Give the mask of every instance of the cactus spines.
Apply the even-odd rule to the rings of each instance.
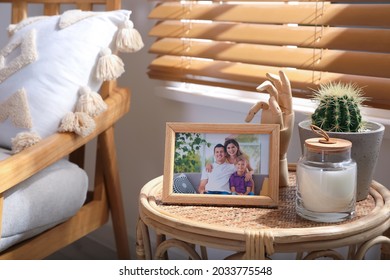
[[[314,92],[314,99],[318,102],[318,106],[315,111],[311,116],[312,122],[315,125],[326,131],[337,132],[356,132],[362,129],[364,125],[360,111],[360,107],[365,98],[362,97],[363,93],[361,88],[354,84],[346,84],[338,82],[330,82],[332,83],[322,84],[319,89]]]

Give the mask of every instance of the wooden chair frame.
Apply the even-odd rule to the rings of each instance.
[[[67,156],[72,162],[77,163],[80,167],[84,168],[85,145],[97,137],[97,143],[94,185],[93,191],[89,191],[87,201],[74,217],[32,238],[17,244],[0,253],[0,259],[41,259],[46,257],[104,225],[108,220],[110,212],[114,229],[117,251],[119,259],[130,259],[130,256],[118,169],[114,137],[114,124],[128,112],[130,104],[130,90],[123,88],[118,88],[114,80],[103,84],[100,92],[108,106],[108,110],[95,118],[96,128],[92,134],[84,138],[72,133],[57,133],[47,138],[43,139],[37,144],[0,162],[0,234],[1,232],[2,211],[5,191],[59,160]],[[121,1],[117,0],[30,0],[26,1],[20,0],[8,1],[0,0],[0,3],[12,3],[12,23],[16,23],[27,17],[28,3],[39,3],[44,5],[44,15],[51,15],[59,14],[61,4],[75,4],[79,10],[92,10],[94,4],[106,5],[106,10],[119,10]]]

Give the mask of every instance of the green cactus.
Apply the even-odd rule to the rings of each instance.
[[[311,117],[312,123],[326,131],[337,132],[356,132],[362,130],[364,127],[360,110],[361,105],[364,100],[362,96],[363,90],[354,84],[347,84],[333,82],[321,85],[319,89],[315,91],[314,99],[319,103],[317,108]]]

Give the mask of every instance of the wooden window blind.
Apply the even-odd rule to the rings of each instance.
[[[213,0],[209,1],[159,0],[148,17],[157,22],[148,34],[157,38],[149,50],[156,56],[149,66],[148,76],[153,79],[187,82],[252,91],[256,94],[255,88],[265,80],[267,72],[276,73],[283,68],[290,79],[294,97],[311,98],[313,89],[317,88],[319,84],[331,81],[351,82],[363,87],[367,98],[366,105],[378,108],[390,109],[390,1],[337,0],[333,1],[299,0],[292,1],[260,0]]]

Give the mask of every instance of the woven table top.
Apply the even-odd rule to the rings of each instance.
[[[164,213],[169,213],[169,216],[174,217],[184,222],[186,220],[203,224],[207,224],[245,229],[248,228],[255,229],[276,228],[300,228],[317,227],[333,225],[346,224],[351,223],[369,214],[375,207],[375,199],[370,195],[364,200],[357,203],[355,217],[347,221],[336,223],[320,223],[307,220],[302,218],[296,214],[295,205],[296,182],[295,172],[289,173],[289,186],[280,188],[279,200],[279,204],[278,208],[271,208],[216,206],[209,205],[205,206],[177,205],[164,205],[161,200],[161,187],[154,195],[157,211]]]

